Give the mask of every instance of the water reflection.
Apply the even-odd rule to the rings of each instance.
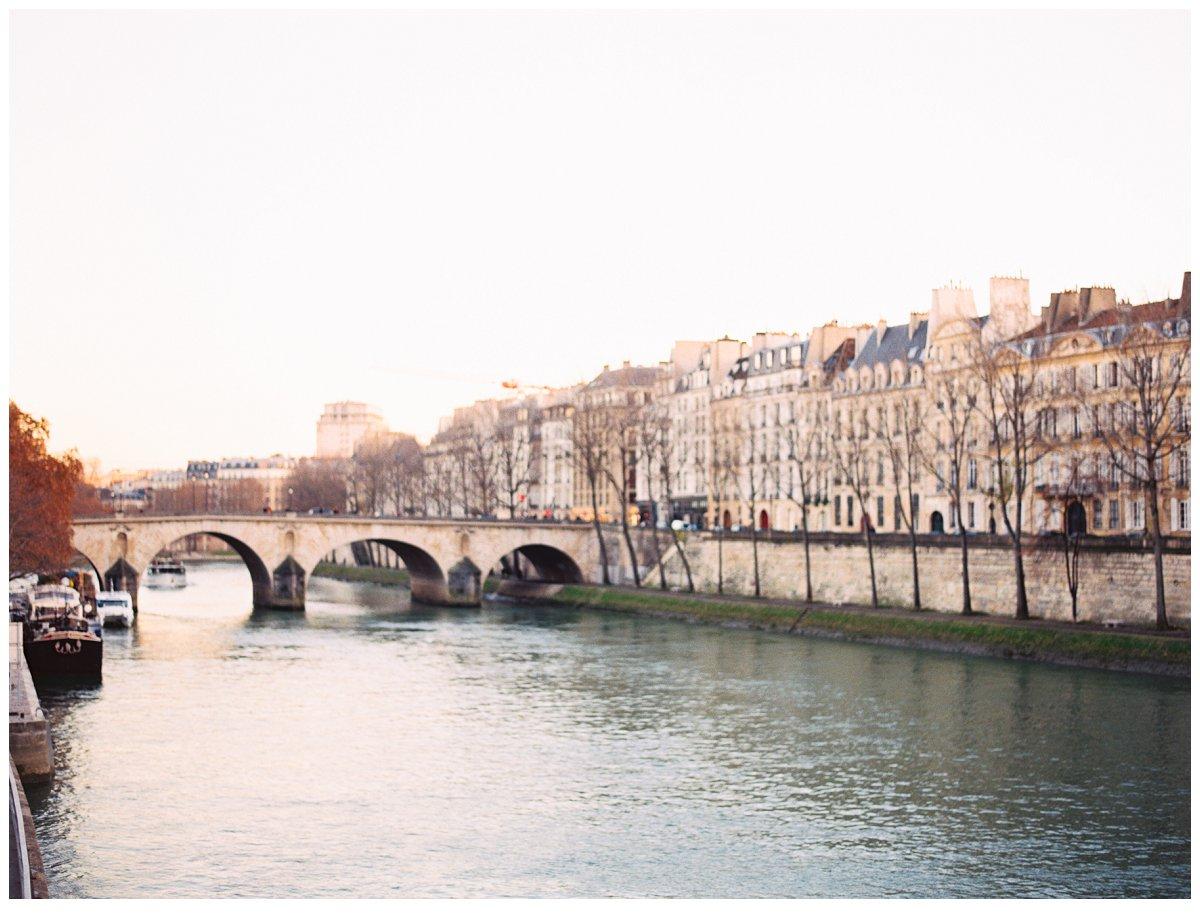
[[[248,579],[238,565],[197,568],[187,591],[141,594],[142,617],[129,637],[107,643],[104,686],[48,694],[61,772],[53,789],[33,802],[56,896],[445,895],[1185,895],[1190,891],[1189,692],[1188,683],[838,643],[585,612],[501,606],[480,611],[413,609],[396,589],[313,581],[306,616],[250,614]]]

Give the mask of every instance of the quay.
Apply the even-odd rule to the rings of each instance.
[[[22,628],[19,623],[10,623],[9,666],[10,727],[9,732],[10,758],[23,782],[49,782],[54,777],[53,748],[48,723],[42,710],[23,651]]]
[[[10,899],[48,899],[48,888],[32,815],[24,790],[23,782],[49,782],[54,776],[53,749],[48,723],[43,712],[23,653],[22,628],[19,623],[10,623],[9,658],[10,742],[9,827],[9,857]]]

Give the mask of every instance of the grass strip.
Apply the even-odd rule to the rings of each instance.
[[[399,569],[336,565],[321,561],[314,569],[311,576],[328,578],[343,581],[389,585],[409,585],[410,581],[407,570]]]
[[[605,609],[610,611],[648,613],[717,624],[741,623],[760,628],[814,633],[919,646],[938,646],[950,650],[970,650],[999,656],[1088,664],[1123,670],[1139,664],[1162,665],[1143,669],[1185,674],[1190,670],[1190,641],[1175,638],[1046,627],[1030,627],[970,617],[959,620],[916,614],[895,615],[813,608],[806,611],[803,605],[766,604],[749,601],[650,592],[644,593],[568,584],[551,602]]]

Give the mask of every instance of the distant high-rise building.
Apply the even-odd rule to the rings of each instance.
[[[356,445],[368,434],[381,433],[388,429],[380,411],[373,406],[359,402],[345,401],[326,404],[323,413],[317,423],[316,458],[347,458],[352,456]]]

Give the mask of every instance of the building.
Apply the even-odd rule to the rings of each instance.
[[[365,403],[346,401],[326,404],[317,424],[315,456],[320,459],[345,458],[351,457],[359,441],[369,434],[386,432],[387,426],[380,411],[376,408]]]
[[[1083,532],[1116,537],[1143,536],[1156,515],[1166,534],[1190,534],[1190,391],[1185,375],[1160,413],[1172,426],[1153,477],[1159,503],[1148,507],[1148,473],[1113,459],[1135,412],[1121,366],[1130,342],[1145,342],[1156,374],[1190,349],[1190,277],[1187,272],[1179,297],[1141,304],[1119,301],[1113,288],[1094,286],[1056,293],[1039,312],[1032,311],[1027,279],[997,276],[989,281],[988,313],[980,315],[970,288],[953,285],[933,289],[928,309],[908,311],[907,321],[844,326],[832,320],[804,334],[759,332],[749,340],[678,341],[659,367],[607,367],[588,383],[523,399],[487,400],[454,411],[424,451],[428,511],[445,515],[534,515],[558,519],[672,521],[704,527],[848,533],[1004,533],[1019,494],[1023,533]],[[1006,421],[995,405],[995,368],[1004,366],[1026,391],[1021,413]]]

